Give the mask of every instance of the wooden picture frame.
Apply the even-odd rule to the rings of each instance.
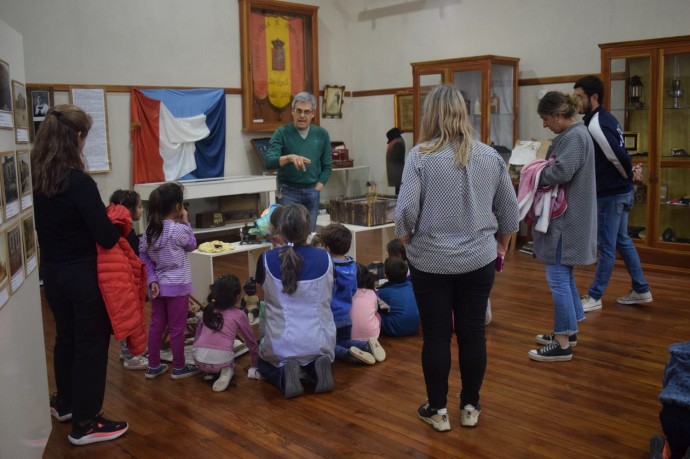
[[[53,88],[48,86],[33,86],[29,85],[27,88],[27,97],[31,104],[31,110],[29,111],[30,127],[30,140],[33,141],[40,126],[48,112],[49,108],[53,106],[54,104]]]
[[[17,167],[17,155],[16,151],[0,152],[0,175],[2,178],[2,201],[4,205],[4,220],[8,221],[20,213],[19,189]]]
[[[254,138],[249,140],[256,154],[259,159],[264,170],[269,171],[275,171],[275,169],[267,169],[265,165],[265,156],[269,146],[270,141],[271,137],[263,137],[259,138]]]
[[[12,95],[9,63],[0,59],[0,129],[8,129],[6,130],[14,129],[14,122],[12,110]]]
[[[318,42],[317,13],[318,7],[272,0],[239,0],[240,38],[242,89],[242,123],[244,132],[271,132],[281,125],[292,122],[291,103],[295,94],[305,91],[318,98],[319,91],[318,68]],[[319,119],[317,111],[312,122],[318,125]]]
[[[345,92],[345,86],[326,85],[324,89],[323,102],[323,107],[322,116],[325,118],[342,118],[342,110]]]
[[[25,280],[24,257],[23,251],[22,232],[21,223],[18,221],[11,226],[5,229],[5,234],[6,248],[8,268],[10,292],[13,294],[17,292]]]
[[[11,80],[14,121],[15,125],[15,143],[20,144],[28,144],[29,138],[29,114],[26,90],[24,84],[16,80]]]
[[[628,153],[633,153],[638,151],[639,139],[639,133],[629,132],[625,132],[622,134],[623,138],[624,147]]]
[[[402,132],[413,132],[414,128],[414,112],[413,95],[411,90],[397,92],[394,97],[394,106],[395,126]]]
[[[86,139],[86,143],[84,147],[83,154],[87,173],[106,173],[111,171],[111,161],[109,151],[108,128],[106,88],[99,86],[88,86],[70,86],[69,91],[69,99],[70,103],[78,106],[92,117],[93,123]]]

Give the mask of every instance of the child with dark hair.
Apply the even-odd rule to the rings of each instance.
[[[391,256],[385,260],[384,271],[388,282],[381,287],[378,292],[379,298],[386,302],[390,308],[387,312],[382,309],[381,318],[381,332],[391,336],[405,336],[417,333],[420,322],[419,313],[411,282],[407,278],[408,266],[406,262],[398,257]]]
[[[258,346],[247,316],[242,310],[238,308],[241,290],[240,280],[234,275],[221,276],[211,285],[208,297],[208,303],[203,312],[203,319],[197,329],[193,349],[194,362],[203,373],[219,375],[213,386],[213,391],[222,392],[227,388],[234,374],[235,361],[234,348],[235,337],[239,334],[248,348],[252,362],[248,372],[248,377],[254,379],[260,379],[258,372]]]
[[[244,285],[243,289],[245,294],[241,299],[241,308],[247,315],[251,325],[257,324],[259,320],[259,315],[260,311],[259,306],[260,300],[257,294],[257,286],[255,278],[251,277]]]
[[[391,240],[387,244],[387,253],[389,257],[396,257],[400,258],[404,261],[407,261],[406,250],[404,245],[401,239],[396,238]]]
[[[371,338],[378,338],[380,333],[381,319],[378,312],[378,299],[375,290],[375,277],[364,264],[357,263],[357,289],[352,299],[352,306],[350,311],[350,315],[352,323],[351,335],[352,339],[357,340],[367,341]]]
[[[118,189],[110,196],[110,204],[120,204],[128,209],[133,223],[140,220],[143,213],[143,205],[140,195],[135,191]],[[120,349],[120,360],[122,360],[125,369],[134,370],[145,370],[148,366],[148,358],[144,355],[134,355],[130,350],[127,343],[127,339],[119,341]],[[139,235],[135,232],[134,223],[125,238],[131,247],[135,255],[139,257]]]
[[[187,211],[183,205],[184,189],[179,183],[169,182],[161,185],[152,191],[149,198],[148,225],[145,233],[140,242],[140,256],[146,265],[147,277],[151,301],[151,321],[148,340],[149,358],[149,365],[145,375],[148,379],[156,378],[167,371],[168,365],[160,363],[160,350],[165,329],[168,328],[173,359],[172,379],[181,379],[199,374],[198,367],[185,363],[184,346],[184,334],[186,327],[189,304],[189,296],[193,290],[191,268],[187,253],[196,249],[197,243],[189,221]]]
[[[352,321],[350,315],[353,298],[357,290],[357,267],[353,258],[346,255],[350,248],[353,234],[343,225],[336,222],[325,227],[320,233],[326,249],[330,255],[334,265],[335,276],[331,306],[337,332],[335,354],[338,359],[348,362],[372,364],[385,360],[386,355],[377,338],[372,337],[365,341],[356,340],[352,338]]]
[[[334,353],[336,331],[330,306],[333,287],[333,266],[327,253],[306,243],[311,227],[308,210],[298,203],[284,206],[276,228],[287,245],[264,252],[257,262],[256,281],[263,286],[265,306],[264,334],[259,345],[259,370],[261,377],[280,389],[287,399],[304,394],[302,379],[315,385],[314,393],[332,392],[334,385],[331,369]]]

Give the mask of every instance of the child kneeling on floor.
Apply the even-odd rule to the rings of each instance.
[[[241,291],[240,279],[233,275],[219,277],[210,288],[208,303],[203,312],[203,319],[197,329],[193,349],[193,355],[195,363],[200,370],[208,375],[219,375],[213,386],[213,390],[217,392],[224,391],[228,386],[234,374],[234,342],[238,333],[246,345],[251,356],[251,366],[248,372],[248,377],[254,379],[260,379],[258,372],[258,346],[247,316],[242,310],[238,308]]]
[[[287,399],[304,394],[303,380],[314,385],[314,393],[331,392],[334,386],[331,367],[334,356],[336,331],[330,307],[333,281],[333,266],[327,251],[306,244],[311,226],[307,209],[298,203],[284,206],[277,224],[279,232],[286,246],[266,251],[258,259],[255,280],[263,286],[265,306],[264,334],[259,347],[259,371],[262,378],[279,388]]]

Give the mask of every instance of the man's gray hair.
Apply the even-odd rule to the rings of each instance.
[[[311,103],[313,109],[316,109],[317,105],[316,98],[311,94],[307,92],[300,92],[294,96],[292,103],[292,108],[294,109],[297,103]]]

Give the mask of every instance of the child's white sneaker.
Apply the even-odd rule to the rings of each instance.
[[[234,371],[232,367],[227,367],[222,369],[220,373],[220,377],[214,382],[213,387],[213,391],[220,392],[225,391],[229,385],[230,381],[234,375]]]
[[[124,359],[124,368],[130,370],[146,370],[148,366],[148,359],[143,356],[135,356],[130,358]]]

